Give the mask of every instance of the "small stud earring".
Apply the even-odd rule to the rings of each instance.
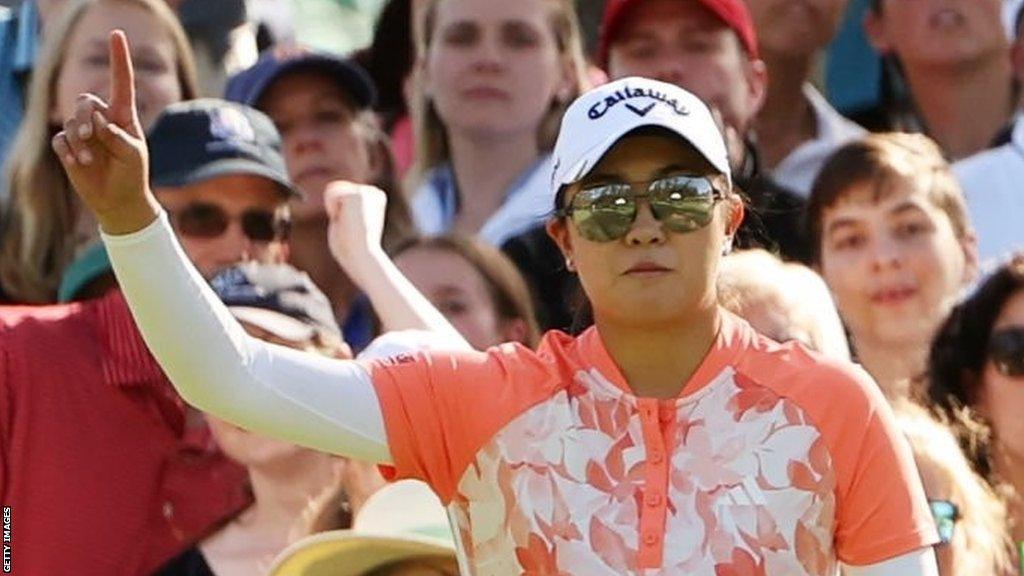
[[[568,256],[565,260],[566,269],[571,272],[575,271],[573,262],[571,258]]]
[[[722,256],[727,256],[731,253],[732,249],[732,238],[727,238],[724,243],[722,249]]]

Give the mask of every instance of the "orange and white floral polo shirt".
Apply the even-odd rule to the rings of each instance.
[[[463,570],[475,575],[774,575],[834,575],[839,561],[854,565],[873,564],[933,544],[936,533],[912,457],[887,404],[872,381],[858,368],[825,360],[794,344],[780,345],[755,333],[745,321],[727,314],[713,348],[677,399],[665,400],[635,397],[593,328],[576,338],[557,332],[548,333],[536,352],[512,344],[477,353],[427,353],[368,364],[382,408],[396,477],[422,479],[432,486],[447,506],[456,532]]]

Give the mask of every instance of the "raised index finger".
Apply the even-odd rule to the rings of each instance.
[[[113,30],[109,38],[110,74],[110,112],[111,118],[117,125],[131,133],[135,132],[134,128],[137,123],[136,116],[136,102],[133,67],[127,38],[123,30]]]

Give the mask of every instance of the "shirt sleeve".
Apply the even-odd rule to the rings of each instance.
[[[164,213],[147,228],[131,234],[115,236],[103,235],[117,277],[144,340],[182,397],[196,407],[249,430],[320,450],[375,462],[391,462],[381,412],[369,375],[357,361],[341,361],[270,344],[248,336],[183,254]]]
[[[804,374],[807,381],[805,406],[821,431],[828,446],[836,473],[836,489],[837,505],[835,541],[838,558],[847,566],[863,566],[881,562],[936,544],[937,533],[908,441],[900,430],[888,402],[868,374],[854,365],[829,362]],[[828,385],[828,394],[822,394],[822,385]]]
[[[543,360],[535,353],[519,345],[507,344],[486,351],[434,352],[401,355],[366,364],[379,398],[394,466],[382,468],[388,479],[418,479],[427,482],[445,503],[449,502],[461,477],[487,442],[503,427],[529,407],[549,397],[558,385],[558,378],[552,363]]]

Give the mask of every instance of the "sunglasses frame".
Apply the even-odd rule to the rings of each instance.
[[[1012,326],[992,331],[990,335],[986,353],[998,372],[1004,376],[1012,378],[1019,378],[1024,377],[1024,326]]]
[[[190,238],[207,239],[215,239],[224,235],[230,226],[232,221],[238,221],[246,238],[254,242],[271,242],[286,239],[290,233],[291,223],[285,207],[280,207],[274,210],[266,210],[258,208],[250,208],[235,216],[230,215],[223,207],[215,203],[210,202],[192,201],[179,208],[168,211],[177,232],[182,235]],[[209,235],[189,233],[187,227],[183,227],[181,223],[183,216],[195,208],[212,209],[217,211],[225,224],[216,234]],[[264,214],[269,214],[272,236],[265,239],[251,234],[252,230],[246,225],[246,217],[256,215],[262,218]]]
[[[721,189],[715,180],[724,179],[721,174],[708,175],[704,174],[698,175],[694,174],[678,173],[647,180],[623,182],[612,182],[590,185],[583,185],[568,203],[555,210],[555,217],[571,220],[581,234],[590,241],[607,242],[619,240],[628,234],[639,212],[638,200],[645,199],[651,204],[651,198],[656,194],[651,190],[657,183],[680,178],[705,181],[711,189],[708,208],[709,215],[717,203],[727,197],[731,193]],[[633,215],[628,225],[621,234],[599,237],[587,232],[574,217],[574,214],[589,207],[575,205],[576,200],[585,192],[612,186],[628,186],[629,192],[623,195],[633,202]],[[710,218],[705,222],[695,227],[682,230],[675,229],[669,224],[667,216],[663,221],[651,206],[655,218],[669,230],[678,233],[688,233],[702,229],[710,222]],[[637,187],[642,187],[644,192],[636,192]]]

